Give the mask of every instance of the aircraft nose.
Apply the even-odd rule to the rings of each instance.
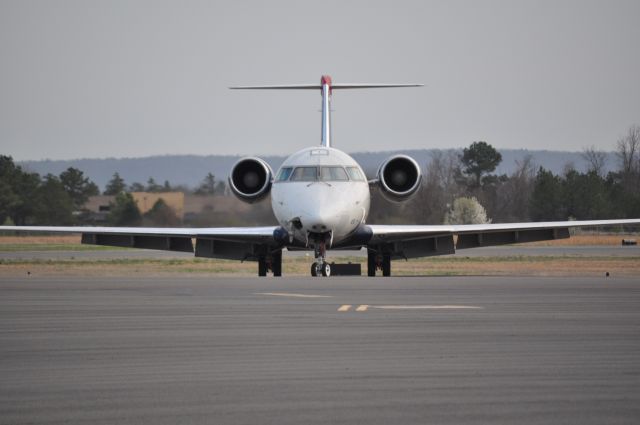
[[[326,232],[333,229],[334,225],[335,225],[333,215],[318,211],[307,213],[302,219],[302,223],[309,231],[321,233]]]

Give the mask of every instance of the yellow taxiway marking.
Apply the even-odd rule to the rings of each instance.
[[[394,310],[436,310],[459,309],[482,309],[485,307],[466,305],[377,305],[358,305],[355,310],[357,312],[365,312],[371,309]],[[338,308],[338,312],[349,312],[353,306],[351,305],[342,305]]]
[[[484,308],[479,306],[463,305],[382,305],[380,306],[370,306],[371,308],[382,309],[394,310],[398,310],[427,309],[482,309]]]
[[[285,297],[310,298],[330,298],[333,296],[325,295],[304,294],[290,293],[279,293],[267,292],[265,293],[254,293],[254,295],[276,296]]]

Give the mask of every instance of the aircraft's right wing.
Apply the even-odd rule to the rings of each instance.
[[[280,226],[254,227],[196,228],[161,228],[139,227],[43,226],[0,226],[0,231],[37,232],[82,234],[82,244],[88,244],[174,251],[187,252],[194,252],[193,240],[195,239],[195,256],[199,257],[220,258],[242,260],[253,260],[265,255],[268,249],[281,249],[287,239],[287,232]]]
[[[478,247],[569,238],[569,228],[578,227],[591,227],[633,225],[640,225],[640,219],[621,219],[614,220],[566,221],[485,224],[463,225],[367,225],[365,230],[369,233],[367,246],[374,249],[384,251],[398,258],[409,258],[427,256],[451,254],[457,249],[462,249]]]

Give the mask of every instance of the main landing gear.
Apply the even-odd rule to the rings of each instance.
[[[311,265],[311,276],[316,277],[320,276],[327,277],[331,276],[331,267],[329,263],[325,261],[326,251],[326,242],[323,240],[316,244],[314,252],[316,261]]]
[[[258,276],[262,277],[267,275],[267,272],[271,271],[274,277],[282,276],[282,250],[279,250],[268,255],[259,257],[258,262]]]
[[[382,253],[372,250],[368,250],[367,268],[368,276],[372,277],[376,276],[376,270],[382,270],[382,275],[386,277],[391,276],[391,255]]]

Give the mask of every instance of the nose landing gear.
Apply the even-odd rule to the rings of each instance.
[[[330,264],[326,262],[325,258],[326,254],[326,244],[325,240],[320,240],[315,246],[315,262],[311,266],[311,276],[316,277],[320,276],[327,277],[331,276],[331,268]]]
[[[325,262],[316,262],[311,265],[311,276],[316,277],[321,276],[325,277],[329,277],[331,274],[331,268],[329,263]]]

